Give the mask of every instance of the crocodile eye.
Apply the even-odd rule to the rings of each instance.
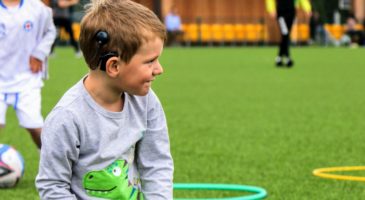
[[[112,169],[114,170],[112,171],[115,177],[116,176],[120,176],[121,175],[121,171],[120,167],[116,167]]]

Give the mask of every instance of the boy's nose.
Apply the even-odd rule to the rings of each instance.
[[[153,75],[155,76],[159,75],[163,73],[163,68],[160,63],[157,63],[155,67],[154,66]]]

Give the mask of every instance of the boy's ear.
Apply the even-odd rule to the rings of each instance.
[[[120,69],[118,64],[119,62],[119,61],[118,57],[114,56],[110,58],[109,58],[106,63],[106,68],[105,70],[106,72],[109,76],[114,78],[115,77],[118,75]]]

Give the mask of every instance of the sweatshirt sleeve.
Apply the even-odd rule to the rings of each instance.
[[[266,8],[267,12],[271,14],[276,12],[276,4],[275,0],[266,0]]]
[[[140,174],[142,186],[142,191],[146,200],[169,200],[173,199],[173,160],[170,151],[170,147],[167,126],[164,112],[158,99],[155,95],[151,89],[148,98],[147,129],[142,138],[137,145],[137,166]]]
[[[44,5],[42,4],[43,7],[40,19],[41,24],[40,22],[41,29],[39,33],[38,40],[38,44],[34,50],[33,49],[32,56],[33,56],[39,59],[44,62],[50,53],[53,42],[54,43],[56,36],[56,29],[53,21],[52,14],[52,10]]]
[[[36,184],[41,200],[73,200],[77,198],[70,192],[72,172],[72,163],[77,161],[79,153],[78,145],[79,147],[78,130],[71,115],[61,110],[53,111],[47,118],[44,125],[41,136],[42,144],[38,176],[36,178]]]

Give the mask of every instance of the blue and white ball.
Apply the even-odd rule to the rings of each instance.
[[[19,152],[12,147],[8,145],[4,144],[0,144],[0,188],[5,188],[14,187],[19,181],[22,177],[24,173],[24,162],[23,158]]]

